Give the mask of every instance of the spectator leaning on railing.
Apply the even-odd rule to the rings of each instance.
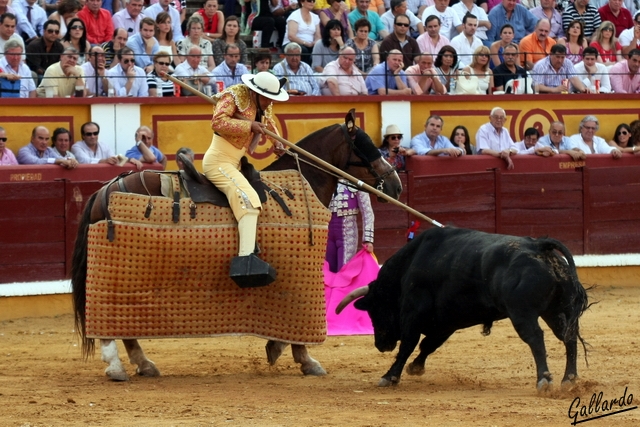
[[[622,156],[622,152],[616,147],[611,146],[602,138],[595,135],[595,134],[599,129],[599,124],[598,120],[595,116],[589,115],[583,118],[579,126],[579,133],[569,137],[573,148],[576,148],[582,151],[586,154],[611,154],[613,159],[617,159]]]
[[[465,155],[465,150],[455,146],[451,142],[446,136],[441,135],[442,129],[444,125],[444,120],[439,115],[431,115],[427,120],[424,126],[424,131],[412,138],[410,142],[410,148],[415,151],[416,155],[442,156],[459,157]]]
[[[548,157],[557,154],[567,154],[575,161],[584,160],[586,156],[584,152],[578,149],[573,147],[569,138],[565,136],[565,125],[559,121],[555,121],[550,124],[550,126],[548,134],[539,139],[535,146],[536,154],[541,156]]]
[[[556,44],[551,49],[550,56],[536,63],[533,69],[533,79],[539,93],[564,93],[569,92],[569,84],[576,91],[586,94],[589,90],[582,82],[580,78],[576,73],[574,65],[566,57],[566,50],[565,46]],[[566,79],[567,85],[563,84]]]
[[[135,65],[133,52],[129,47],[124,47],[116,54],[119,62],[115,67],[107,71],[107,75],[110,88],[113,88],[115,96],[120,97],[148,97],[148,88],[146,80],[146,75],[143,69]]]
[[[403,56],[400,51],[395,49],[389,52],[386,61],[373,68],[367,76],[365,81],[369,95],[411,95],[411,89],[407,85],[407,79],[404,71]]]
[[[301,61],[301,48],[297,43],[291,42],[284,47],[285,59],[274,66],[273,70],[274,74],[280,78],[286,77],[288,80],[284,88],[290,95],[311,95],[315,96],[320,95],[320,89],[317,81],[310,66],[306,63]]]
[[[72,169],[78,166],[78,162],[74,159],[67,159],[63,158],[49,146],[49,130],[43,126],[36,126],[32,132],[30,144],[23,147],[19,150],[17,158],[19,164],[36,165],[40,165],[55,164],[68,169]]]
[[[423,53],[416,58],[417,63],[407,68],[406,72],[408,84],[412,90],[413,94],[420,95],[433,93],[443,95],[447,93],[447,89],[442,83],[438,77],[438,73],[434,66],[434,57],[428,53]]]
[[[628,59],[618,63],[609,69],[609,74],[612,88],[615,93],[640,93],[640,49],[632,49],[629,53]]]
[[[6,143],[8,139],[6,131],[3,127],[0,127],[0,165],[17,165],[18,161],[13,153],[10,149],[6,147]]]
[[[12,94],[13,97],[28,98],[32,98],[36,97],[36,87],[32,77],[32,73],[28,66],[22,62],[22,58],[24,50],[23,46],[16,40],[9,40],[4,47],[4,58],[0,59],[0,79],[4,79],[9,86],[16,86],[17,93]],[[0,94],[4,98],[7,94]]]
[[[513,43],[506,46],[503,51],[503,57],[504,61],[499,65],[493,69],[494,83],[496,91],[505,91],[506,86],[509,81],[527,77],[527,73],[525,69],[517,65],[518,51],[518,46]]]
[[[186,61],[177,66],[174,72],[174,77],[180,77],[185,83],[201,91],[203,85],[211,84],[211,79],[210,74],[206,68],[201,65],[201,49],[197,46],[192,46],[188,52],[187,51]],[[183,90],[181,88],[181,94],[189,96],[193,94],[189,91]]]
[[[508,131],[504,126],[506,119],[506,114],[503,108],[495,107],[491,110],[490,117],[490,122],[484,124],[478,129],[475,139],[478,154],[483,154],[492,156],[503,159],[506,163],[509,170],[515,168],[510,157],[517,154],[517,150],[511,137]]]
[[[81,86],[83,93],[85,84],[83,78],[83,72],[81,67],[77,65],[78,53],[76,49],[70,47],[64,49],[59,62],[52,65],[46,70],[42,80],[37,90],[37,97],[66,97],[74,95],[76,88]]]
[[[361,73],[354,65],[355,57],[355,50],[348,46],[344,46],[340,49],[338,59],[327,64],[323,71],[321,79],[321,91],[322,95],[344,96],[349,95],[367,95],[367,90],[366,85]]]
[[[609,72],[604,64],[597,62],[598,52],[594,47],[586,47],[583,52],[583,61],[582,61],[575,65],[576,72],[586,87],[593,93],[611,93],[611,86]]]

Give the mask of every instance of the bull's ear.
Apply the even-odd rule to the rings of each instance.
[[[361,298],[356,300],[353,305],[356,309],[364,311],[368,311],[369,305],[367,296],[365,296]]]

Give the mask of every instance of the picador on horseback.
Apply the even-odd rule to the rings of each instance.
[[[272,108],[272,101],[286,101],[289,97],[288,93],[282,88],[287,79],[280,81],[272,74],[265,71],[254,75],[246,74],[242,76],[243,84],[233,86],[218,95],[218,101],[214,109],[212,120],[213,140],[203,159],[203,170],[206,177],[226,195],[233,213],[238,222],[239,242],[238,256],[233,259],[231,265],[231,275],[233,280],[240,285],[264,286],[276,280],[276,272],[270,265],[256,256],[256,230],[261,207],[259,196],[240,171],[240,161],[247,151],[253,152],[266,129],[277,134]],[[280,142],[272,140],[277,153],[284,149]]]

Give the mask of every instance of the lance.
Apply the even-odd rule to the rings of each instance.
[[[298,153],[312,160],[325,168],[347,180],[358,187],[385,200],[390,203],[403,209],[415,216],[430,223],[435,226],[444,227],[444,225],[403,203],[367,184],[316,156],[301,148],[295,144],[268,130],[264,129],[265,134]],[[218,100],[201,92],[195,88],[180,80],[170,75],[164,74],[168,79],[183,88],[190,91],[201,98],[206,100],[215,106]]]

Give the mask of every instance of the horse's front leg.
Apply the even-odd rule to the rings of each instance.
[[[128,381],[129,378],[119,357],[116,342],[115,340],[100,340],[101,346],[101,355],[102,361],[103,361],[110,365],[105,369],[105,373],[111,380],[118,381]]]
[[[267,355],[268,363],[273,366],[281,355],[288,344],[280,341],[269,340],[266,345],[265,348]]]
[[[328,374],[324,369],[319,362],[312,358],[308,353],[306,346],[302,345],[296,345],[292,344],[292,351],[293,357],[295,362],[301,364],[301,370],[304,375],[322,376]]]
[[[131,364],[137,365],[136,373],[141,376],[154,377],[160,376],[160,372],[152,361],[147,358],[137,340],[133,339],[126,340],[122,340],[127,351],[129,358]]]

